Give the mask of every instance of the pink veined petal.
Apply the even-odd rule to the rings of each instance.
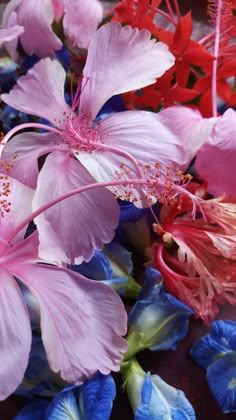
[[[168,50],[167,46],[160,42],[155,42],[155,39],[150,40],[151,33],[146,30],[133,29],[129,26],[122,27],[119,23],[109,23],[99,28],[89,44],[87,61],[83,72],[84,78],[83,84],[84,88],[81,96],[80,109],[94,119],[101,107],[111,96],[125,92],[138,89],[153,83],[167,70],[174,64],[174,57]]]
[[[52,4],[54,9],[54,17],[57,22],[59,22],[62,17],[64,13],[64,0],[52,0]]]
[[[28,362],[31,343],[31,330],[29,316],[20,291],[15,281],[8,271],[1,264],[0,271],[1,284],[0,291],[0,343],[0,358],[1,362],[0,367],[0,400],[3,400],[9,396],[19,385],[23,378]]]
[[[35,219],[39,234],[40,245],[39,250],[40,257],[52,262],[79,263],[84,260],[89,261],[93,254],[95,249],[101,249],[104,243],[110,242],[114,236],[114,232],[119,220],[119,206],[111,192],[104,188],[98,188],[89,192],[85,192],[76,196],[67,199],[46,211]],[[53,152],[48,156],[44,165],[39,175],[37,188],[33,202],[33,209],[35,210],[43,205],[60,196],[70,191],[95,182],[95,181],[86,169],[73,157],[57,152]]]
[[[4,251],[1,256],[1,260],[3,264],[5,264],[10,272],[14,272],[14,267],[23,262],[24,263],[28,262],[33,263],[42,262],[38,255],[38,250],[39,242],[37,229],[36,231],[26,238],[26,239],[18,241],[15,245],[6,247]]]
[[[188,164],[199,150],[203,144],[207,142],[209,136],[214,126],[218,122],[218,117],[214,118],[203,118],[198,110],[197,110],[182,106],[173,106],[165,109],[161,111],[158,115],[162,116],[165,120],[166,125],[175,135],[179,137],[182,146],[186,152],[188,156]]]
[[[88,46],[92,37],[96,31],[98,26],[102,20],[103,16],[103,8],[101,3],[97,0],[82,1],[80,0],[64,0],[65,8],[65,12],[63,21],[64,31],[66,35],[72,41],[73,45],[82,48],[88,48]]]
[[[24,28],[22,26],[16,25],[15,26],[4,29],[0,29],[0,48],[3,44],[3,43],[11,41],[17,38],[24,32]]]
[[[142,175],[150,176],[157,172],[156,166],[160,164],[158,171],[162,175],[164,180],[168,165],[174,174],[177,169],[186,169],[189,162],[189,157],[182,146],[180,137],[176,135],[165,126],[165,119],[158,114],[144,111],[126,111],[111,115],[100,122],[96,128],[97,128],[101,141],[104,145],[104,149],[98,150],[91,153],[79,152],[76,156],[98,182],[105,182],[114,179],[118,171],[122,174],[122,168],[131,170],[133,176],[140,177],[134,164],[125,157],[122,152],[128,153],[139,163],[141,163],[140,170]],[[112,146],[118,148],[118,153],[104,150],[106,146]],[[122,199],[122,191],[127,190],[126,186],[120,186],[116,188]],[[145,169],[145,165],[148,165],[149,169]],[[115,190],[111,187],[111,191]]]
[[[61,140],[61,138],[52,133],[45,133],[25,132],[17,135],[6,144],[3,150],[2,157],[2,173],[7,173],[14,177],[26,185],[32,188],[36,188],[39,170],[38,167],[38,158],[54,150],[61,150],[65,152],[69,151],[69,146]],[[6,168],[7,163],[10,165],[10,170],[8,165]]]
[[[46,119],[58,127],[63,126],[63,120],[71,111],[64,98],[64,86],[66,74],[62,66],[56,61],[52,61],[48,58],[46,58],[37,63],[33,68],[28,71],[26,75],[19,78],[16,84],[9,94],[5,94],[1,95],[1,99],[9,105],[17,109],[26,113],[35,115]]]
[[[53,371],[61,373],[62,378],[72,383],[80,383],[94,374],[98,370],[104,374],[108,374],[111,370],[118,371],[124,353],[127,349],[127,342],[120,336],[126,334],[127,324],[127,316],[122,302],[117,294],[111,288],[99,282],[90,280],[70,270],[44,265],[23,264],[16,266],[15,273],[29,288],[38,301],[40,306],[42,337],[50,365]]]
[[[2,27],[5,28],[10,28],[18,24],[17,17],[17,9],[20,4],[22,0],[13,0],[9,1],[5,8],[2,19]],[[17,48],[18,42],[18,38],[13,39],[13,40],[6,42],[4,46],[13,60],[17,60],[18,58]]]
[[[7,201],[4,203],[0,202],[0,210],[1,214],[0,221],[0,251],[7,246],[6,244],[11,234],[15,229],[26,217],[32,213],[32,201],[34,190],[26,186],[20,182],[13,178],[6,176],[2,176],[3,179],[0,180],[0,187],[1,197],[5,197],[1,201],[5,199]],[[13,244],[15,243],[24,236],[27,226],[14,238]],[[7,188],[7,196],[5,194]],[[9,182],[9,186],[7,185]]]
[[[204,145],[198,153],[197,158],[195,163],[196,169],[200,176],[206,179],[208,183],[208,192],[216,196],[219,196],[225,193],[225,197],[230,197],[235,196],[236,190],[234,172],[235,174],[236,160],[236,114],[234,110],[228,109],[221,118],[220,117],[212,132],[208,142]]]
[[[59,38],[54,33],[52,30],[51,25],[54,19],[54,12],[51,0],[40,0],[36,1],[28,0],[22,0],[22,1],[17,10],[17,17],[18,23],[24,27],[25,31],[20,38],[22,46],[28,55],[32,55],[34,54],[41,58],[54,55],[55,50],[61,49],[62,44]]]

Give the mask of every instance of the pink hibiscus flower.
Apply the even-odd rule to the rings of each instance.
[[[19,34],[21,43],[26,53],[30,55],[34,54],[41,58],[53,55],[55,51],[60,49],[63,46],[60,40],[53,31],[51,25],[54,20],[59,21],[63,16],[63,27],[65,35],[69,38],[73,45],[82,48],[87,48],[91,39],[103,17],[103,8],[101,4],[98,0],[91,0],[87,1],[79,0],[39,0],[35,1],[27,0],[11,0],[6,7],[3,16],[3,21],[2,23],[5,28],[17,24],[23,26],[24,30],[24,34]],[[16,59],[16,52],[17,42],[9,42],[6,46],[11,56]]]
[[[236,201],[227,203],[222,198],[205,201],[201,199],[200,203],[202,215],[193,220],[192,215],[192,203],[184,196],[180,208],[178,203],[170,208],[163,207],[161,215],[161,222],[163,229],[157,227],[157,231],[162,237],[162,242],[154,244],[154,259],[156,266],[162,273],[166,287],[172,293],[189,306],[193,308],[197,315],[207,322],[213,319],[218,310],[218,305],[227,302],[236,304]]]
[[[72,383],[79,383],[91,376],[98,370],[104,374],[108,374],[112,370],[119,371],[119,365],[127,348],[127,344],[121,336],[125,334],[127,321],[126,312],[118,295],[110,288],[102,283],[90,280],[72,271],[51,265],[37,256],[38,242],[37,232],[23,240],[26,228],[17,233],[19,226],[26,218],[30,219],[32,199],[34,191],[13,178],[4,175],[0,175],[1,198],[0,203],[0,270],[1,276],[0,299],[0,354],[1,358],[0,375],[0,399],[4,399],[16,389],[22,380],[27,366],[31,343],[31,330],[29,314],[19,287],[21,282],[29,289],[38,302],[40,312],[42,337],[50,366],[54,372],[60,372],[62,378]]]
[[[198,152],[195,164],[197,172],[208,182],[208,192],[216,196],[224,194],[225,198],[228,198],[236,196],[236,189],[234,176],[236,164],[236,112],[232,109],[227,109],[222,117],[218,117],[218,120],[206,142]]]
[[[233,175],[236,167],[236,112],[232,109],[226,110],[223,116],[208,118],[203,118],[200,113],[196,110],[181,106],[169,107],[159,113],[166,119],[166,126],[170,129],[174,130],[178,136],[180,136],[186,149],[190,149],[196,156],[195,167],[199,175],[207,181],[208,185],[208,192],[216,197],[224,194],[225,198],[229,198],[236,195],[236,189]]]
[[[172,65],[174,59],[164,44],[150,40],[150,33],[145,30],[140,31],[114,23],[101,27],[96,33],[89,46],[87,62],[83,74],[82,93],[76,92],[72,109],[65,103],[64,92],[65,71],[58,62],[45,59],[36,64],[25,76],[21,77],[10,93],[1,97],[4,101],[19,110],[45,118],[58,128],[43,126],[52,132],[46,134],[26,133],[18,135],[5,146],[3,158],[12,164],[11,174],[21,181],[32,187],[38,186],[33,202],[34,210],[52,199],[69,191],[94,182],[110,182],[122,172],[121,167],[135,175],[139,174],[140,165],[145,168],[146,164],[156,172],[157,161],[161,172],[165,173],[166,167],[177,168],[185,168],[193,156],[181,146],[181,139],[165,127],[165,118],[151,112],[127,111],[114,114],[95,124],[94,120],[104,103],[112,96],[127,91],[137,89],[152,83]],[[89,261],[95,249],[101,249],[102,244],[111,240],[119,219],[119,207],[112,193],[101,187],[95,191],[84,193],[59,204],[36,219],[40,243],[40,256],[68,262]],[[38,157],[51,152],[38,176]],[[112,191],[121,198],[126,197],[124,187]],[[18,129],[16,128],[6,136],[5,141]],[[39,127],[34,123],[20,127]]]

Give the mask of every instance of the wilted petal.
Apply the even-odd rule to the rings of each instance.
[[[30,0],[22,0],[17,10],[17,22],[24,27],[24,32],[20,38],[22,46],[28,55],[32,55],[34,54],[41,58],[53,55],[55,51],[61,48],[62,44],[59,38],[54,33],[52,30],[51,25],[54,19],[54,12],[52,2],[48,0],[42,0],[34,2]],[[43,84],[45,81],[43,78],[42,80]]]
[[[58,150],[62,149],[64,151],[69,150],[68,146],[52,133],[44,133],[27,132],[16,135],[10,142],[8,142],[4,147],[2,155],[2,161],[10,164],[9,174],[26,185],[32,188],[36,188],[39,171],[38,164],[38,158],[49,153],[54,150]]]
[[[120,336],[126,333],[127,316],[123,305],[117,294],[109,287],[99,282],[89,280],[72,271],[43,264],[37,265],[23,263],[16,265],[14,272],[26,284],[37,299],[40,305],[42,337],[50,366],[54,372],[60,371],[62,378],[70,382],[79,384],[99,370],[102,374],[107,374],[112,370],[118,370],[123,354],[127,348],[127,343]]]
[[[22,380],[27,366],[31,342],[31,330],[29,318],[24,302],[17,284],[8,271],[1,267],[0,272],[1,283],[0,292],[0,316],[1,320],[0,325],[0,340],[1,344],[0,349],[0,357],[1,361],[0,374],[0,399],[2,400],[8,397],[18,386]]]
[[[91,191],[85,192],[67,199],[49,209],[35,219],[39,232],[40,247],[39,252],[41,257],[51,261],[63,261],[67,263],[77,264],[83,261],[90,261],[95,249],[101,249],[104,243],[110,242],[114,235],[114,231],[117,226],[119,219],[119,207],[115,199],[111,193],[104,188],[98,188]],[[86,169],[74,158],[59,152],[54,152],[48,156],[44,165],[39,175],[38,184],[33,203],[34,210],[56,198],[78,188],[94,183],[94,180]]]
[[[219,196],[223,194],[227,197],[235,196],[236,190],[233,173],[234,174],[236,163],[236,114],[234,110],[228,109],[221,118],[219,118],[217,123],[214,128],[208,141],[201,149],[198,153],[195,164],[198,174],[208,181],[208,192],[216,196]]]
[[[3,43],[11,41],[17,38],[23,33],[24,29],[22,26],[17,25],[12,27],[4,29],[0,29],[0,48],[3,44]]]
[[[64,0],[65,8],[65,12],[63,22],[64,31],[66,35],[72,41],[73,45],[82,48],[88,48],[89,43],[96,30],[102,19],[103,15],[103,8],[101,3],[97,0],[84,1]]]
[[[26,113],[38,116],[47,119],[53,124],[57,126],[63,125],[63,120],[70,110],[64,99],[64,84],[66,75],[62,66],[56,61],[52,61],[49,59],[45,59],[38,62],[33,68],[29,70],[25,76],[21,76],[14,87],[9,94],[5,94],[1,95],[1,99],[8,104],[17,109]]]
[[[133,29],[129,26],[122,27],[119,23],[108,23],[100,28],[93,37],[89,45],[87,61],[83,72],[84,78],[84,89],[81,98],[81,110],[92,117],[94,119],[101,108],[111,96],[129,91],[138,89],[153,83],[167,70],[174,64],[174,57],[168,50],[167,46],[162,43],[156,43],[155,40],[150,40],[151,33],[146,30]]]

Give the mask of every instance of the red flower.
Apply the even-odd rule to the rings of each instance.
[[[162,237],[162,242],[155,244],[154,249],[155,264],[163,276],[166,288],[172,293],[189,306],[193,308],[197,315],[207,322],[213,319],[218,310],[218,305],[228,302],[232,304],[236,303],[236,201],[227,203],[221,198],[206,201],[201,199],[201,211],[193,221],[191,203],[187,200],[182,201],[180,209],[178,204],[169,208],[163,207],[161,215],[161,222],[164,230],[158,228],[158,232]]]
[[[168,31],[164,30],[160,30],[158,36],[159,40],[165,43],[169,46],[170,51],[172,52],[176,59],[175,66],[174,64],[176,82],[182,87],[186,87],[188,82],[189,76],[193,66],[199,66],[203,67],[211,63],[214,59],[213,55],[209,53],[206,49],[195,40],[191,39],[192,31],[192,24],[191,11],[184,16],[185,17],[180,18],[176,28],[175,32]]]

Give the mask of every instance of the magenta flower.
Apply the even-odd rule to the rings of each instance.
[[[18,231],[23,221],[30,218],[32,201],[34,191],[16,180],[1,174],[0,179],[1,196],[0,205],[0,230],[1,234],[0,249],[0,270],[1,276],[0,299],[0,339],[1,343],[0,354],[1,358],[0,377],[0,399],[4,399],[16,389],[22,380],[27,366],[31,342],[31,331],[29,315],[22,295],[19,286],[21,282],[29,289],[38,302],[40,311],[42,338],[51,369],[55,372],[59,371],[63,379],[73,383],[80,383],[94,374],[98,370],[104,374],[108,374],[112,370],[119,371],[119,365],[127,348],[127,344],[121,336],[126,333],[127,316],[119,296],[110,288],[102,283],[87,279],[79,274],[66,269],[47,264],[47,261],[40,259],[37,254],[38,244],[37,232],[23,240],[26,228]]]
[[[137,176],[140,165],[145,168],[146,164],[156,172],[156,165],[164,174],[167,167],[185,167],[193,156],[185,152],[181,145],[181,140],[165,127],[165,119],[155,113],[138,111],[127,111],[111,115],[95,125],[94,120],[100,109],[111,96],[151,84],[173,64],[174,58],[165,45],[150,39],[150,33],[145,30],[140,31],[113,23],[101,27],[96,33],[89,46],[87,62],[83,74],[82,93],[76,92],[72,109],[65,103],[64,92],[65,71],[58,62],[45,59],[36,64],[25,76],[21,77],[10,93],[1,97],[4,101],[19,110],[45,118],[58,128],[46,127],[52,133],[42,134],[28,132],[17,136],[6,145],[3,158],[11,163],[13,176],[32,187],[37,187],[33,203],[34,209],[55,198],[71,190],[93,182],[112,182],[123,167]],[[95,249],[101,249],[103,243],[110,242],[118,223],[119,208],[113,194],[104,188],[95,190],[67,200],[42,214],[36,221],[39,232],[40,248],[40,256],[50,258],[54,261],[75,262],[88,261],[92,256]],[[38,157],[51,152],[38,176]],[[121,198],[125,197],[124,187],[113,191]],[[27,128],[38,126],[33,124]],[[131,200],[137,198],[129,196]]]
[[[36,1],[26,0],[10,0],[4,12],[3,19],[3,27],[9,27],[16,23],[24,27],[24,34],[19,34],[21,43],[26,53],[30,55],[34,54],[41,58],[53,55],[55,51],[62,47],[61,41],[53,31],[51,25],[54,20],[59,21],[63,16],[63,24],[64,32],[74,46],[83,48],[87,48],[91,39],[103,17],[103,9],[101,3],[97,0],[91,0],[87,1],[79,0],[40,0]],[[16,57],[16,43],[10,43],[6,46],[11,56]]]

